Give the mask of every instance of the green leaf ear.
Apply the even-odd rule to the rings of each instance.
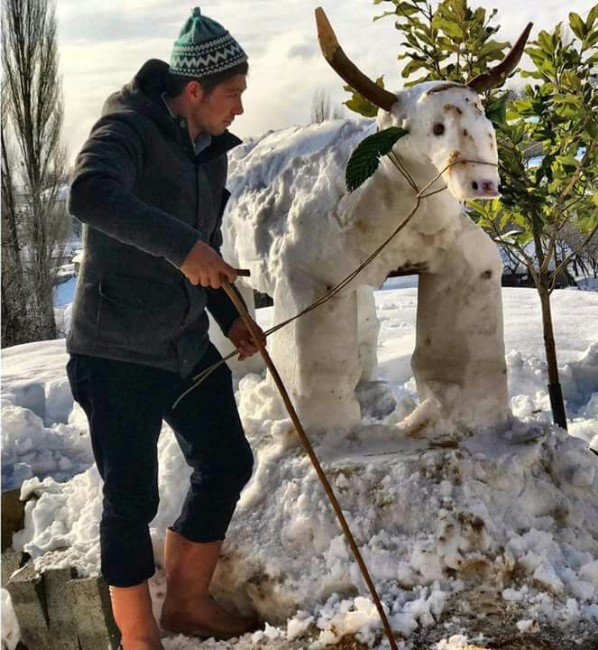
[[[380,158],[389,153],[396,142],[407,134],[408,130],[398,127],[391,127],[366,138],[358,145],[352,154],[347,164],[345,177],[348,191],[351,192],[355,190],[375,172],[379,165]]]

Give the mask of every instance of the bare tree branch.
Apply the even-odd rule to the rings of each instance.
[[[326,91],[320,89],[315,91],[312,100],[311,123],[321,123],[330,119],[338,119],[342,118],[343,114],[342,108],[332,105],[329,95]]]

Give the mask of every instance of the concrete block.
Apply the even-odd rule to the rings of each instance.
[[[12,603],[20,626],[22,643],[31,650],[51,650],[50,642],[47,611],[42,577],[36,571],[32,562],[12,575],[6,586],[11,596]]]
[[[73,577],[73,571],[70,567],[65,569],[54,569],[43,571],[43,581],[46,599],[49,625],[50,649],[55,650],[79,650],[79,646],[74,616],[73,598],[69,583]]]
[[[1,559],[1,585],[4,589],[9,581],[12,574],[20,568],[22,564],[23,553],[10,548],[2,552]]]
[[[74,579],[68,583],[72,593],[74,618],[81,650],[106,650],[106,648],[118,649],[120,634],[113,618],[108,585],[99,577],[84,579]]]
[[[12,546],[12,534],[22,529],[24,525],[24,514],[25,502],[20,501],[20,488],[2,493],[1,504],[2,508],[1,521],[2,526],[1,535],[1,548],[2,552]]]

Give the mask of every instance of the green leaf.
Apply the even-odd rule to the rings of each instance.
[[[364,139],[355,149],[348,162],[346,170],[346,184],[350,193],[358,188],[361,184],[371,177],[378,167],[381,156],[388,154],[394,145],[398,140],[406,135],[408,131],[399,127],[391,127]]]
[[[408,2],[399,2],[396,6],[395,10],[395,14],[402,15],[410,16],[418,12],[419,10],[417,7]]]
[[[498,125],[506,123],[506,109],[509,98],[507,91],[499,97],[488,102],[485,109],[486,116],[492,123]]]
[[[583,41],[583,49],[587,50],[594,46],[598,41],[598,28],[597,30],[589,32]]]
[[[383,13],[374,17],[373,20],[375,22],[388,16],[395,16],[397,12],[393,11],[387,11]]]
[[[581,17],[575,12],[569,12],[569,20],[571,28],[574,34],[581,40],[583,40],[587,32],[587,28]]]
[[[402,77],[406,78],[410,76],[414,72],[425,66],[425,63],[417,60],[410,60],[403,69],[401,73]]]
[[[538,36],[538,43],[542,51],[546,54],[550,55],[554,52],[555,46],[554,41],[551,35],[547,31],[542,31]]]
[[[513,229],[502,234],[502,238],[506,240],[521,235],[525,232],[519,229]]]
[[[461,27],[456,21],[438,17],[439,16],[435,16],[434,21],[434,26],[441,30],[448,36],[452,38],[458,39],[462,39],[464,35],[463,29]]]
[[[358,93],[355,93],[353,97],[343,103],[348,109],[365,117],[376,117],[378,111],[378,107],[371,103]]]
[[[379,110],[377,106],[355,91],[349,85],[342,86],[346,92],[352,93],[352,97],[343,103],[352,111],[367,117],[375,117]],[[376,84],[381,87],[384,88],[383,76],[381,76],[376,79]]]

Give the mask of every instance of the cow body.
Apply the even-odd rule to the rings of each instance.
[[[407,267],[425,268],[419,282],[416,346],[412,364],[422,402],[405,424],[411,432],[441,422],[450,427],[494,425],[506,420],[507,401],[500,288],[502,263],[494,243],[463,213],[459,192],[469,196],[471,183],[499,184],[495,170],[469,164],[467,169],[449,169],[429,189],[450,188],[424,199],[414,217],[385,250],[336,297],[272,335],[269,350],[306,427],[312,430],[358,424],[361,420],[355,392],[359,383],[375,380],[378,325],[372,291],[383,284],[390,271]],[[357,267],[393,232],[415,205],[416,193],[386,156],[373,176],[354,192],[347,193],[344,177],[347,160],[359,142],[379,128],[400,125],[410,132],[394,148],[420,188],[431,182],[456,150],[462,159],[497,160],[494,134],[471,91],[451,90],[428,93],[437,85],[432,82],[401,92],[396,113],[381,112],[377,124],[365,120],[329,122],[271,133],[241,148],[232,156],[229,185],[232,195],[224,222],[225,256],[234,264],[251,270],[250,286],[274,297],[274,324],[285,320],[308,306]],[[446,139],[424,145],[421,140],[439,118],[447,127]]]

